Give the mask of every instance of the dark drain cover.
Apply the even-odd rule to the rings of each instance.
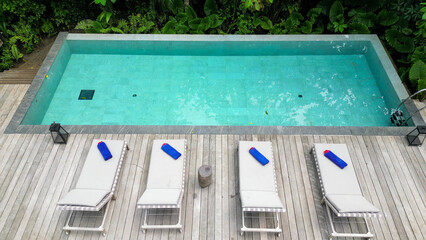
[[[95,90],[81,90],[78,100],[92,100]]]

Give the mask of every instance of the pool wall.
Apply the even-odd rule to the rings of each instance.
[[[58,85],[61,75],[56,73],[61,73],[66,66],[71,52],[86,52],[91,50],[91,40],[100,41],[105,40],[105,53],[115,53],[111,45],[120,45],[120,41],[134,41],[131,47],[135,54],[144,53],[147,41],[153,41],[157,42],[170,41],[174,42],[173,51],[178,54],[189,50],[177,47],[181,41],[200,41],[200,47],[206,42],[227,41],[231,43],[261,41],[287,41],[292,43],[285,50],[299,54],[304,50],[299,48],[297,42],[310,41],[327,44],[329,46],[331,42],[359,41],[367,42],[368,49],[364,52],[373,74],[377,81],[380,90],[385,97],[386,104],[390,108],[394,108],[404,99],[409,97],[396,72],[394,67],[380,41],[376,35],[250,35],[246,36],[236,35],[138,35],[90,34],[69,34],[62,31],[58,36],[11,121],[4,133],[48,133],[48,125],[25,125],[28,119],[36,122],[40,120],[28,118],[23,122],[25,114],[31,114],[30,104],[47,104],[43,101],[48,101]],[[197,134],[315,134],[372,135],[405,135],[414,127],[348,127],[288,126],[174,126],[100,125],[68,125],[64,127],[71,133],[122,133]],[[48,81],[54,81],[45,92],[41,93],[35,98],[39,88]],[[413,125],[425,124],[419,113],[413,115]],[[72,42],[87,41],[87,49],[79,49],[74,47]],[[415,112],[418,108],[409,100],[404,107],[411,113]],[[262,49],[255,49],[252,54],[263,54]],[[378,69],[371,67],[377,64],[384,67]],[[214,51],[220,53],[221,49],[217,47]],[[45,77],[49,73],[55,73],[50,77]],[[135,47],[140,50],[135,51]]]

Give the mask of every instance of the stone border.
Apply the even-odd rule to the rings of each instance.
[[[321,41],[349,41],[370,41],[376,52],[398,96],[401,101],[409,96],[401,81],[377,35],[247,35],[179,35],[127,34],[70,34],[66,32],[61,32],[58,35],[47,56],[24,97],[4,133],[26,133],[30,134],[49,133],[48,129],[49,125],[22,125],[20,124],[31,103],[42,83],[64,40],[121,40],[125,41],[132,40],[180,41]],[[414,128],[412,127],[334,127],[328,126],[324,127],[320,126],[177,126],[147,125],[68,125],[63,127],[71,133],[86,133],[101,134],[105,133],[118,134],[127,134],[131,133],[148,134],[307,134],[330,135],[405,135]],[[408,101],[405,105],[412,118],[415,125],[424,125],[425,123],[420,114],[411,114],[416,112],[417,108],[412,101]]]

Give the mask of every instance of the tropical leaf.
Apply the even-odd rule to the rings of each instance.
[[[218,7],[216,1],[217,0],[206,0],[204,6],[204,11],[207,16],[211,15],[212,14],[216,14],[218,11]]]
[[[112,15],[112,13],[111,12],[107,12],[106,15],[106,22],[108,23]]]
[[[364,24],[359,22],[357,22],[349,24],[349,31],[347,31],[351,34],[369,34],[370,32],[369,28]]]
[[[119,28],[115,27],[111,27],[112,32],[123,34],[125,33]]]
[[[319,16],[321,14],[322,10],[321,8],[312,8],[312,10],[311,8],[307,14],[307,17],[311,18],[315,18]]]
[[[81,20],[83,21],[78,22],[75,28],[76,29],[84,30],[85,29],[92,28],[93,24],[93,20],[87,19],[85,20]]]
[[[175,29],[174,29],[177,23],[176,19],[173,18],[167,22],[162,29],[161,33],[162,32],[164,34],[174,34],[176,33]]]
[[[419,81],[426,81],[426,64],[423,62],[419,60],[415,62],[410,69],[409,74],[409,78],[411,82],[415,85],[417,85]]]
[[[191,6],[187,5],[189,6],[186,6],[185,12],[188,18],[188,20],[196,19],[197,18],[197,14],[196,13]]]
[[[93,29],[97,31],[98,32],[100,32],[103,28],[101,24],[102,23],[97,22],[99,21],[94,21],[93,24]]]
[[[178,12],[183,12],[184,8],[183,0],[170,0],[168,5],[169,5],[168,7],[170,11],[171,11],[175,14],[180,13]]]
[[[272,21],[268,18],[265,15],[264,17],[263,15],[262,20],[260,24],[261,28],[265,30],[269,30],[272,29],[273,25]]]
[[[93,28],[89,28],[84,30],[86,31],[84,32],[89,33],[101,33]]]
[[[301,27],[301,31],[306,34],[308,34],[312,33],[312,23],[310,21],[306,21],[304,26]]]
[[[190,20],[188,23],[189,27],[194,30],[197,30],[199,25],[200,25],[201,21],[201,19],[199,18],[195,18],[197,19]]]
[[[14,43],[11,48],[11,52],[14,59],[17,60],[18,60],[23,57],[23,54],[19,52],[19,51],[16,45]]]
[[[414,49],[414,41],[412,38],[408,37],[396,30],[392,29],[389,29],[385,31],[385,37],[390,46],[391,46],[396,50],[399,52],[404,53],[409,53],[413,51]]]
[[[212,28],[216,28],[220,26],[223,22],[224,21],[219,19],[219,15],[215,14],[208,16],[210,22],[209,27]]]
[[[398,15],[394,12],[392,12],[385,10],[383,10],[379,12],[378,17],[378,21],[381,25],[385,26],[389,26],[395,24],[399,19]]]
[[[330,8],[329,14],[329,18],[331,22],[335,22],[338,21],[338,16],[344,14],[344,9],[342,5],[339,1],[335,1]]]

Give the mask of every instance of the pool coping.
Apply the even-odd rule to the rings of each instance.
[[[179,41],[343,41],[347,40],[358,41],[370,41],[372,44],[400,100],[407,98],[408,94],[377,35],[372,34],[364,35],[183,35],[139,34],[72,34],[65,32],[60,32],[57,37],[28,90],[4,132],[5,134],[18,133],[37,134],[48,133],[49,125],[22,125],[20,124],[38,91],[64,40],[121,40],[125,41],[134,40]],[[101,134],[105,133],[118,134],[127,134],[131,133],[148,134],[262,134],[309,134],[332,135],[405,135],[414,128],[413,126],[407,127],[373,127],[335,126],[191,126],[137,125],[64,125],[64,128],[71,133],[82,133]],[[415,113],[418,109],[412,101],[407,101],[405,105],[412,118],[415,125],[426,125],[420,113]],[[321,36],[321,40],[317,39]]]

